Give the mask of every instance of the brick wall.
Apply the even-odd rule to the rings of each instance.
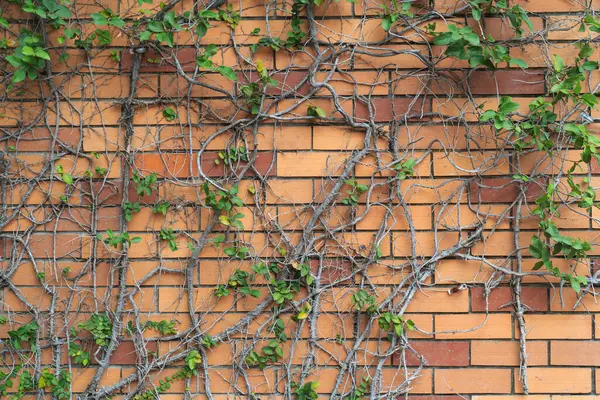
[[[479,119],[484,110],[497,109],[500,96],[511,96],[524,116],[533,98],[550,98],[553,53],[572,65],[580,43],[595,39],[596,32],[578,29],[585,14],[599,10],[600,3],[559,0],[512,1],[528,12],[532,26],[519,37],[501,11],[476,22],[466,2],[416,0],[388,33],[381,27],[383,8],[375,0],[331,1],[299,10],[301,45],[285,45],[294,19],[291,2],[248,0],[228,3],[241,16],[238,25],[212,19],[207,34],[200,38],[192,21],[175,34],[173,47],[154,41],[140,42],[136,26],[173,10],[177,16],[208,5],[185,0],[159,5],[126,0],[74,0],[65,26],[55,30],[17,3],[0,0],[8,26],[2,30],[1,159],[0,267],[2,372],[19,367],[7,392],[26,398],[57,395],[56,384],[39,385],[40,373],[71,372],[67,397],[127,399],[144,394],[165,399],[302,398],[295,385],[318,381],[318,398],[510,399],[528,393],[537,400],[575,396],[588,399],[597,394],[600,360],[594,282],[598,235],[598,210],[578,210],[566,182],[566,171],[582,152],[556,135],[552,155],[531,146],[518,154],[511,137]],[[586,239],[593,245],[586,259],[553,258],[554,266],[562,273],[589,277],[580,294],[547,270],[532,270],[538,261],[527,249],[540,228],[534,209],[548,182],[557,182],[556,203],[561,212],[552,219],[564,235]],[[450,56],[424,25],[435,22],[438,33],[451,24],[471,26],[484,41],[488,34],[530,67],[525,69],[501,61],[496,71]],[[39,33],[50,58],[37,79],[10,84],[15,69],[5,59],[19,44],[20,28]],[[108,7],[125,21],[124,27],[109,27],[112,43],[82,49],[80,41],[98,29],[90,18]],[[242,92],[244,85],[260,81],[261,65],[274,83],[260,86],[260,112],[252,112]],[[156,389],[164,379],[181,370],[190,351],[198,351],[202,360],[196,374]],[[572,179],[590,188],[599,187],[597,161],[574,170]],[[99,315],[111,322],[103,345],[84,323]],[[387,332],[378,322],[384,313],[402,317],[402,335]],[[212,204],[206,191],[231,201],[221,190],[238,189],[232,209]],[[217,45],[213,68],[196,66],[208,43]],[[594,93],[600,77],[596,68],[581,85],[584,93]],[[561,102],[555,106],[561,118],[575,120],[579,114]],[[355,304],[359,292],[372,297],[376,313]],[[130,235],[134,243],[107,243],[109,232]],[[32,336],[14,339],[19,329],[34,322],[39,326]],[[68,351],[79,346],[90,355],[85,366]],[[262,349],[274,341],[284,354],[273,359]],[[20,390],[24,371],[30,371],[35,386]],[[408,159],[416,165],[405,177],[397,173]],[[235,80],[215,69],[221,64],[233,68]],[[248,359],[252,352],[269,359],[261,365]],[[162,332],[147,321],[170,324],[172,330]],[[65,37],[64,27],[83,31],[78,37]],[[154,177],[145,194],[137,180]],[[292,296],[277,304],[277,296],[286,289]],[[593,135],[600,129],[594,122],[586,126]],[[319,117],[310,116],[309,107],[318,107]],[[531,176],[525,184],[515,174]],[[281,320],[284,336],[274,328]],[[353,192],[353,182],[366,189]],[[228,295],[215,296],[218,287]]]

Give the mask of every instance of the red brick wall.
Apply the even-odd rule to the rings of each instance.
[[[302,46],[258,46],[262,37],[287,39],[292,19],[290,2],[248,0],[228,3],[241,17],[236,27],[216,20],[202,39],[191,29],[175,33],[174,47],[140,42],[134,27],[161,12],[159,5],[120,0],[73,1],[66,27],[93,33],[91,15],[109,7],[126,21],[124,28],[111,27],[112,43],[85,51],[61,29],[53,29],[15,3],[0,0],[7,23],[0,48],[3,77],[0,104],[1,170],[0,248],[2,324],[0,330],[3,373],[20,366],[8,391],[33,398],[36,388],[18,391],[22,371],[31,371],[37,388],[41,372],[71,371],[70,393],[81,398],[133,398],[181,370],[190,351],[199,351],[203,361],[189,380],[178,379],[155,393],[162,399],[297,398],[295,384],[318,381],[318,398],[374,398],[509,399],[527,392],[540,400],[572,395],[596,396],[600,359],[594,285],[586,286],[582,295],[544,270],[532,271],[537,261],[527,249],[539,229],[539,219],[531,213],[549,181],[563,184],[556,202],[562,213],[553,219],[563,234],[592,242],[587,258],[580,260],[553,259],[560,272],[592,278],[598,253],[598,210],[580,210],[569,196],[565,172],[581,153],[556,138],[552,157],[532,147],[517,155],[510,138],[479,119],[483,110],[496,109],[501,96],[511,96],[524,116],[534,97],[549,98],[553,53],[572,65],[578,43],[596,38],[597,33],[578,30],[584,15],[598,10],[600,3],[559,0],[515,2],[528,12],[533,27],[518,37],[502,13],[487,15],[479,25],[464,2],[413,2],[410,16],[400,18],[390,33],[381,28],[382,9],[377,1],[328,1],[314,7],[312,18],[301,8]],[[439,33],[449,24],[470,25],[481,38],[491,37],[530,66],[526,70],[501,61],[497,70],[476,67],[448,55],[424,26],[435,21]],[[36,79],[9,85],[15,69],[3,58],[15,51],[22,27],[39,33],[51,59]],[[252,114],[242,94],[243,85],[258,80],[258,60],[276,83],[264,89],[260,114]],[[246,358],[276,338],[272,328],[278,317],[284,322],[283,356],[267,362],[263,369]],[[240,202],[232,213],[211,207],[203,185],[215,192],[237,186]],[[233,68],[237,80],[195,65],[208,43],[219,46],[212,62]],[[107,343],[101,346],[82,325],[96,314],[111,321]],[[405,332],[390,339],[377,322],[384,312],[403,317]],[[573,172],[574,180],[594,189],[598,184],[596,161]],[[35,320],[39,327],[29,343],[9,344],[9,335]],[[379,308],[375,314],[357,310],[353,298],[361,289],[374,298]],[[247,272],[257,298],[245,294],[230,279],[237,270]],[[134,238],[134,243],[112,247],[104,241],[108,230]],[[177,15],[207,6],[186,0],[167,3]],[[224,153],[245,146],[249,158],[225,165]],[[74,343],[90,353],[89,365],[83,365],[68,354]],[[133,176],[153,177],[150,194],[140,195]],[[276,305],[274,280],[292,291],[292,297]],[[582,85],[582,93],[595,92],[599,75],[596,69]],[[171,323],[175,331],[163,334],[147,326],[147,321]],[[415,159],[414,174],[399,178],[397,166]],[[368,189],[349,202],[352,178]],[[254,271],[261,264],[272,266],[272,282]],[[218,216],[237,214],[244,227],[235,227]],[[306,264],[314,281],[310,284],[297,270]],[[230,257],[229,249],[247,247],[248,255]],[[319,107],[325,117],[306,116],[310,106]],[[230,294],[218,299],[214,290],[221,284]],[[533,176],[525,185],[513,177],[518,173]],[[168,201],[166,216],[152,209]],[[127,205],[138,202],[140,207],[127,217]],[[293,320],[308,304],[306,319]],[[216,340],[215,347],[201,344],[208,336]],[[363,377],[370,377],[363,394],[359,390]],[[566,119],[570,118],[568,105],[558,111]],[[38,389],[51,397],[52,384]],[[599,130],[594,122],[586,126],[593,135]],[[177,114],[172,120],[164,115],[167,109]]]

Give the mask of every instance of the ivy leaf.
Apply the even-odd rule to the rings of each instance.
[[[222,65],[217,67],[217,71],[223,76],[233,81],[237,81],[237,75],[234,70],[230,67],[228,66]]]
[[[564,60],[559,56],[555,54],[553,56],[553,65],[556,72],[560,72],[564,69],[565,63],[564,65]]]
[[[26,77],[26,73],[24,70],[20,69],[19,69],[15,71],[13,78],[13,82],[16,83],[23,81]]]
[[[40,48],[36,48],[35,51],[35,56],[42,59],[49,60],[50,60],[50,57],[48,53],[44,50]]]
[[[506,114],[511,113],[517,111],[520,107],[519,103],[513,102],[511,97],[510,97],[505,96],[500,99],[499,109],[498,111],[502,114]]]
[[[597,69],[598,69],[598,62],[592,61],[587,61],[583,64],[583,68],[588,71],[593,71]]]
[[[35,56],[35,53],[33,48],[29,46],[23,46],[22,50],[22,54],[24,55],[31,56]]]
[[[140,41],[146,41],[150,39],[152,34],[152,32],[148,31],[144,31],[140,33]]]
[[[509,62],[510,65],[514,65],[519,67],[522,68],[528,68],[528,64],[524,61],[520,59],[516,58],[511,58]]]
[[[385,16],[382,20],[381,24],[383,29],[386,31],[388,31],[391,29],[392,23],[390,16]]]
[[[73,178],[70,174],[66,173],[63,173],[62,176],[63,181],[68,185],[72,185],[73,183]]]
[[[315,106],[309,106],[307,110],[307,115],[313,117],[319,118],[323,118],[327,117],[327,115],[325,111],[319,107]]]
[[[597,97],[593,94],[588,93],[584,94],[583,94],[581,98],[584,103],[588,106],[591,107],[595,107],[598,103]]]
[[[581,288],[579,280],[578,281],[577,277],[571,277],[570,280],[571,286],[575,292],[579,294],[581,292]]]

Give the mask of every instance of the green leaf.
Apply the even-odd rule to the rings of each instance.
[[[68,185],[72,185],[73,183],[73,178],[70,174],[66,173],[63,173],[62,176],[63,181]]]
[[[13,81],[15,83],[21,82],[21,81],[25,80],[26,76],[25,70],[19,69],[15,71],[12,82]]]
[[[307,110],[307,115],[312,117],[323,118],[327,117],[327,115],[325,111],[319,107],[315,106],[309,106]]]
[[[598,62],[592,61],[587,61],[583,64],[583,68],[588,71],[592,71],[598,69]]]
[[[579,294],[581,292],[581,288],[579,280],[575,277],[571,277],[570,281],[571,285],[571,286],[575,292]]]
[[[223,76],[233,81],[237,81],[237,75],[234,70],[230,67],[228,66],[222,65],[217,67],[217,71]]]
[[[518,103],[512,101],[512,97],[505,96],[500,99],[499,110],[500,114],[506,114],[514,112],[518,110],[519,110],[520,106]]]
[[[40,48],[36,48],[35,51],[35,56],[42,59],[49,60],[50,60],[50,57],[48,53],[44,50]]]
[[[22,54],[25,55],[31,56],[35,56],[35,52],[33,48],[29,46],[24,46],[22,49]]]
[[[382,27],[385,31],[389,31],[390,30],[392,26],[392,22],[390,17],[389,16],[385,16],[382,20],[381,23]]]
[[[564,60],[559,56],[555,54],[553,56],[553,65],[556,72],[561,72],[564,68],[565,67]]]
[[[520,59],[516,58],[511,58],[509,62],[510,65],[514,65],[519,67],[522,68],[528,68],[528,64],[524,61]]]

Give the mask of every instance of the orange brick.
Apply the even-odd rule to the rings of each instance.
[[[592,331],[592,320],[590,315],[548,314],[550,315],[533,314],[524,316],[527,328],[527,339],[591,339]]]
[[[449,314],[445,315],[435,315],[435,322],[436,332],[436,339],[510,339],[512,336],[512,320],[510,314],[490,314],[486,316],[485,314],[458,314],[456,315]]]
[[[434,386],[436,394],[442,394],[459,393],[463,394],[476,393],[508,393],[511,389],[511,379],[512,369],[476,368],[469,368],[465,369],[440,369],[436,370]]]
[[[408,306],[406,310],[408,312],[433,312],[438,313],[467,312],[469,307],[469,297],[467,291],[460,291],[451,295],[443,288],[437,289],[423,289],[417,292]]]
[[[528,385],[530,393],[589,393],[592,388],[592,370],[588,368],[545,368],[533,367],[528,369]],[[518,379],[518,368],[515,371],[515,391],[518,393],[523,393],[523,389]]]
[[[472,365],[500,366],[520,366],[520,349],[518,341],[495,341],[475,340],[471,342],[471,361]],[[527,361],[529,366],[548,365],[548,345],[546,341],[535,341],[527,340],[526,347],[528,356]]]
[[[600,346],[600,342],[584,341],[551,341],[551,345],[550,349],[551,355],[551,365],[574,366],[600,366],[600,354],[598,351],[598,347]]]
[[[281,177],[315,177],[330,174],[338,175],[341,172],[348,154],[344,153],[306,152],[300,153],[278,153],[277,175]]]

